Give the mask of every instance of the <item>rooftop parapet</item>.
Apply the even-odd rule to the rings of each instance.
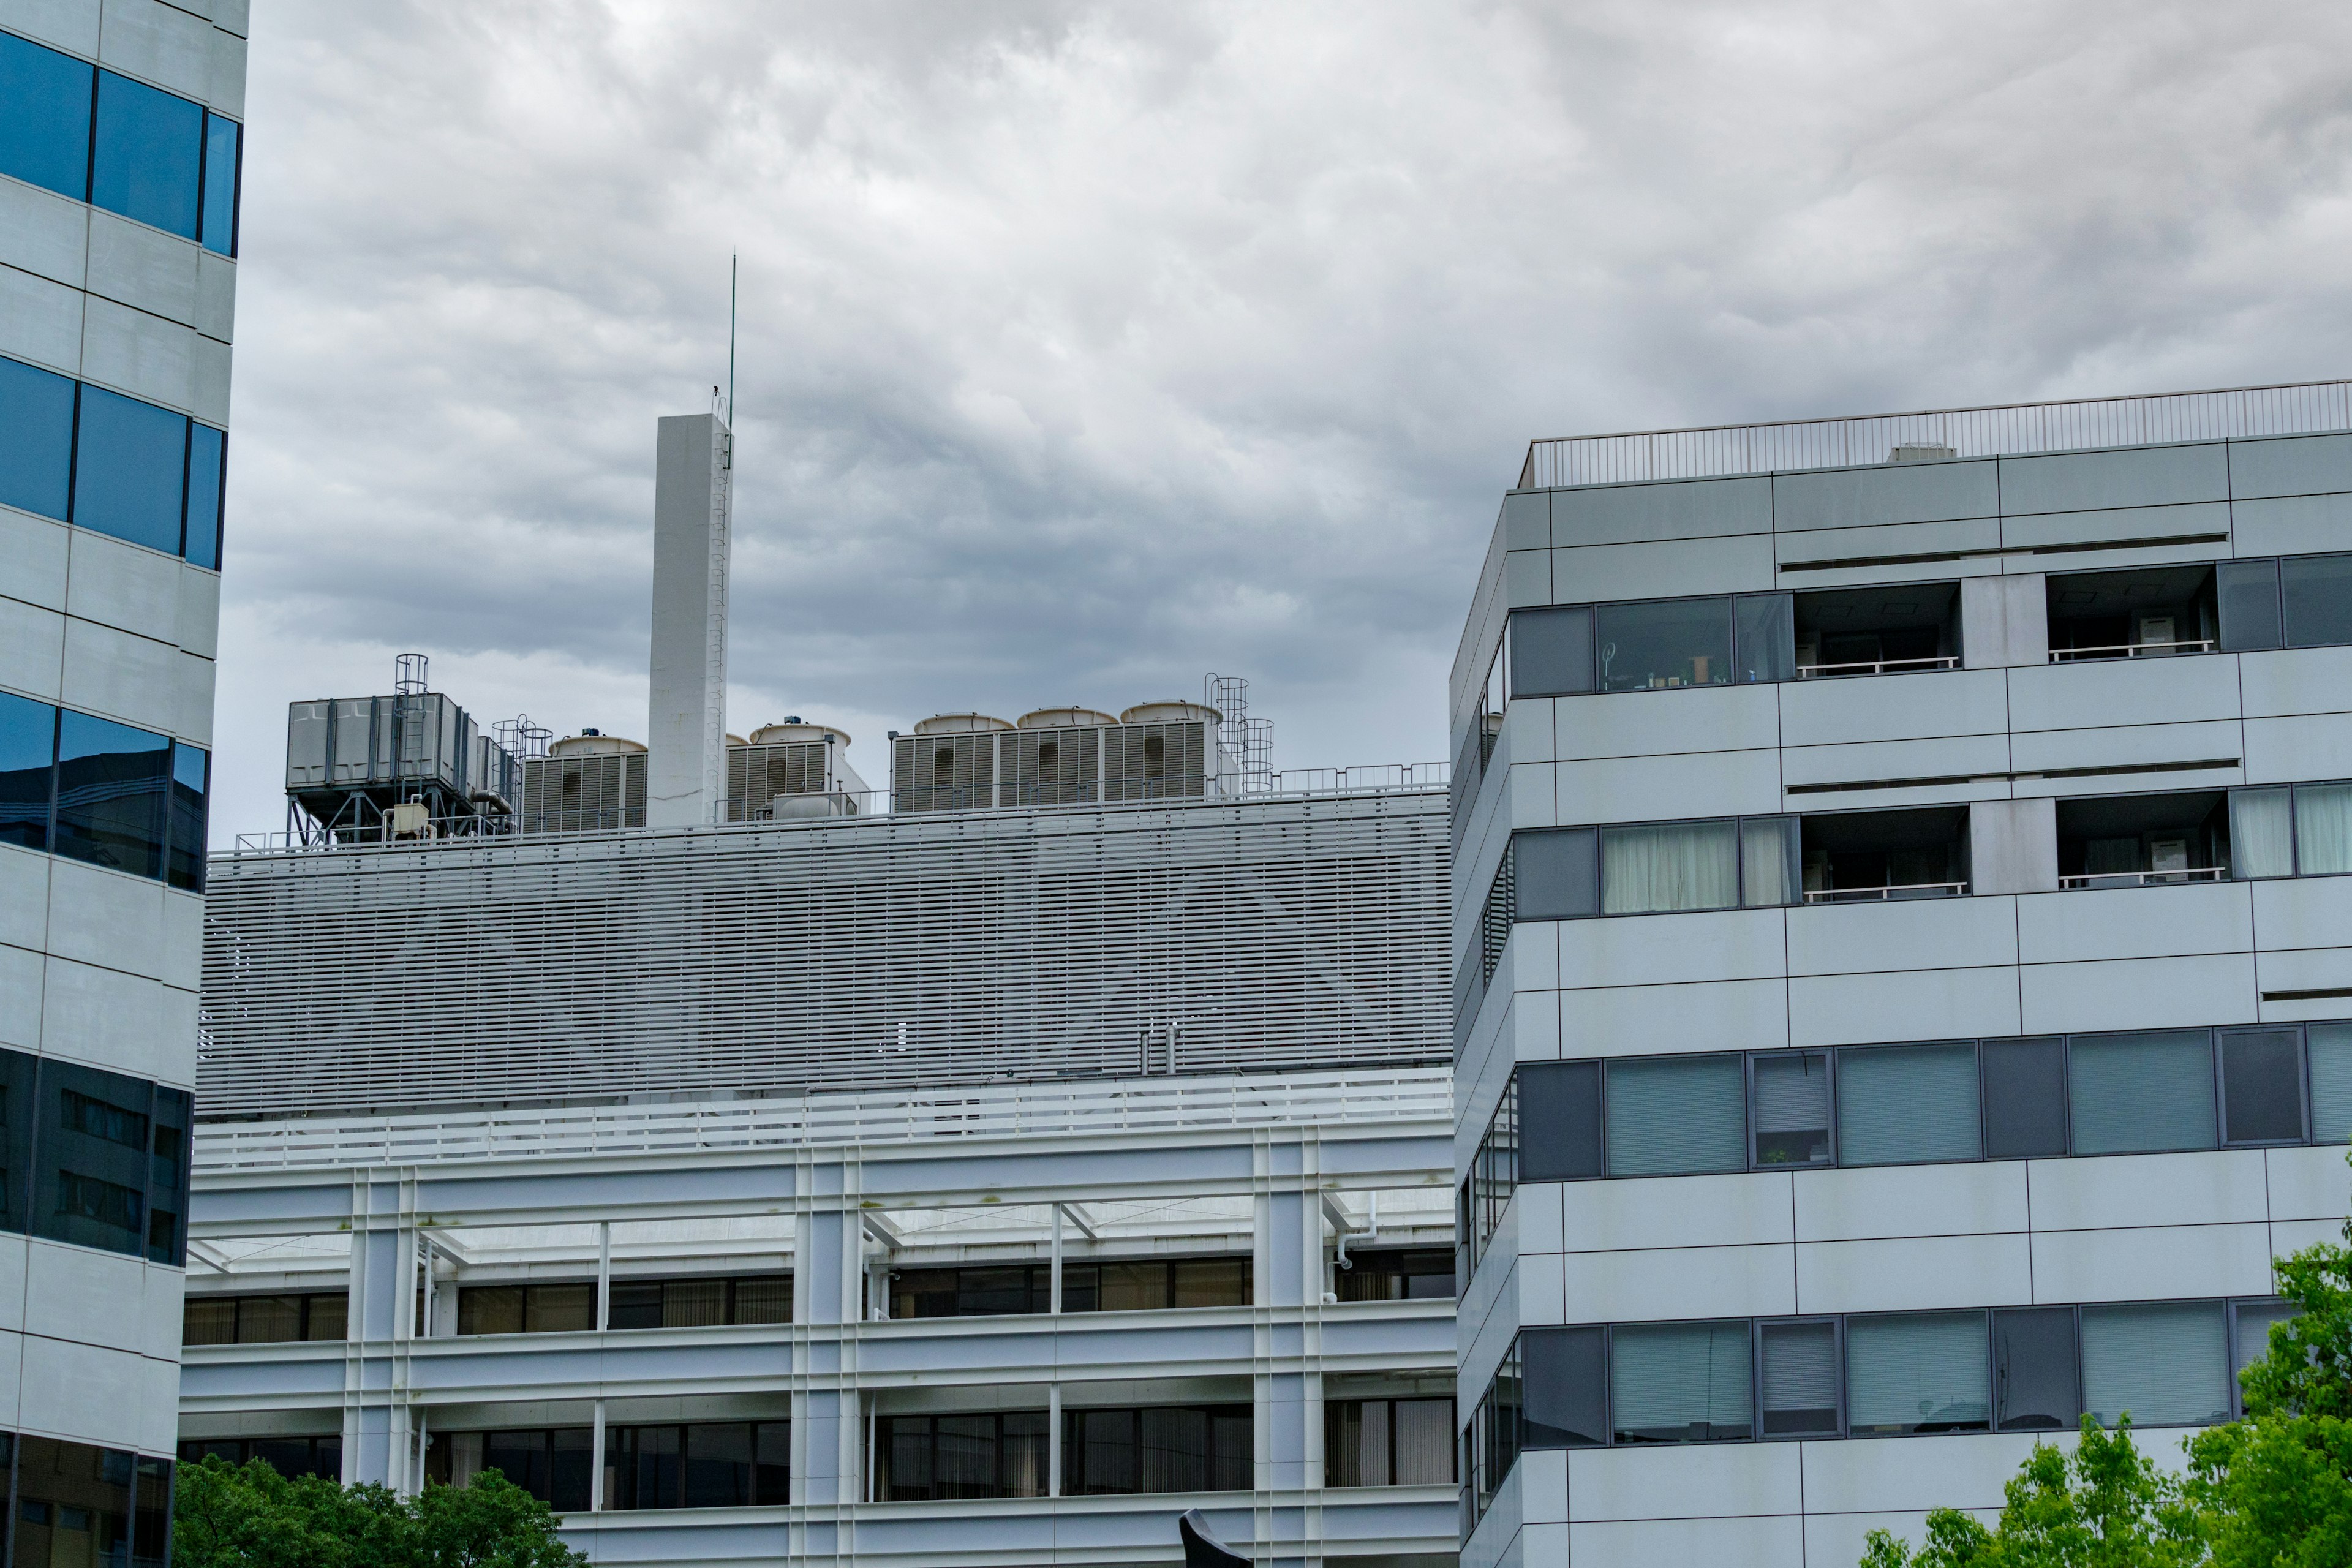
[[[1902,413],[1531,440],[1516,489],[1531,489],[1684,479],[1896,462],[2021,455],[2104,447],[2352,430],[2352,381],[2337,380],[2206,391],[1955,408]]]

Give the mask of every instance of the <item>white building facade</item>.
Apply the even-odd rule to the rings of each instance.
[[[1445,795],[1426,786],[1233,800],[850,817],[228,856],[215,859],[205,999],[211,1031],[199,1134],[180,1449],[407,1489],[496,1467],[552,1503],[571,1541],[601,1563],[1105,1563],[1178,1561],[1177,1513],[1196,1505],[1262,1562],[1440,1568],[1455,1550],[1451,1079],[1444,1057]]]
[[[2352,1175],[2352,435],[2344,385],[1538,444],[1503,508],[1454,673],[1457,1171],[1466,1258],[1459,1326],[1465,1563],[1851,1564],[1876,1526],[1916,1538],[1930,1507],[1992,1510],[2034,1442],[2127,1412],[2158,1447],[2237,1411],[2234,1375],[2279,1315],[2270,1260],[2339,1229]]]
[[[16,1562],[164,1562],[177,1407],[191,1095],[196,1079],[199,960],[244,119],[246,6],[242,0],[7,0],[0,5],[0,1446],[11,1458]]]

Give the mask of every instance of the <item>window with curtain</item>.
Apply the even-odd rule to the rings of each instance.
[[[2232,874],[2240,879],[2292,876],[2294,865],[2290,791],[2284,786],[2231,791],[2231,857]]]
[[[1832,1159],[1829,1058],[1824,1051],[1756,1058],[1754,1064],[1752,1121],[1755,1141],[1754,1158],[1758,1165],[1827,1163]]]
[[[2311,1101],[2311,1134],[2315,1142],[2352,1142],[2352,1023],[2311,1024],[2306,1029]]]
[[[2084,1407],[2105,1426],[2113,1426],[2126,1412],[2137,1426],[2217,1423],[2231,1419],[2230,1364],[2221,1302],[2190,1302],[2085,1307],[2081,1312],[2081,1349]]]
[[[1839,1159],[1844,1164],[1879,1164],[1975,1160],[1980,1153],[1977,1050],[1970,1043],[1841,1051],[1838,1063]]]
[[[2327,875],[2352,872],[2352,784],[2294,785],[2294,819],[2296,873],[2303,875]]]
[[[1796,817],[1743,819],[1740,826],[1742,901],[1747,907],[1772,907],[1801,901],[1801,824]]]
[[[1607,1167],[1612,1176],[1689,1173],[1746,1170],[1745,1081],[1739,1056],[1641,1058],[1609,1063],[1606,1079]]]
[[[1602,914],[1698,910],[1731,908],[1738,902],[1738,825],[1734,820],[1720,820],[1603,828],[1601,837]]]
[[[2074,1152],[2079,1155],[2213,1148],[2216,1141],[2212,1044],[2208,1030],[2183,1030],[2072,1038],[2070,1049]]]
[[[1763,1436],[1834,1436],[1839,1429],[1838,1359],[1834,1323],[1824,1321],[1766,1324],[1759,1329]]]
[[[1855,1435],[1982,1430],[1989,1425],[1990,1398],[1985,1315],[1981,1311],[1852,1318],[1847,1322],[1846,1345],[1850,1428]]]
[[[1751,1437],[1751,1355],[1748,1325],[1745,1321],[1635,1326],[1616,1329],[1612,1339],[1611,1386],[1614,1437],[1618,1443],[1674,1443],[1716,1441]]]

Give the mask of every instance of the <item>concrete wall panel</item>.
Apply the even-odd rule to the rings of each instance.
[[[1772,479],[1775,524],[1780,531],[1994,517],[2001,510],[1997,466],[1991,459],[1895,464],[1776,474]]]
[[[2004,675],[1999,670],[1956,670],[1797,681],[1780,685],[1783,744],[1797,746],[2004,734],[2009,725],[2008,689]]]
[[[1564,1321],[1579,1323],[1785,1315],[1796,1311],[1796,1282],[1790,1248],[1783,1244],[1678,1248],[1570,1256],[1567,1262]]]
[[[1780,744],[1778,686],[1756,685],[1696,688],[1667,693],[1607,693],[1548,700],[1553,707],[1555,743],[1559,757],[1573,760],[1769,749]]]
[[[1959,1236],[2023,1232],[2029,1226],[2027,1175],[2022,1163],[2006,1162],[1848,1168],[1799,1173],[1795,1178],[1795,1237],[1805,1242],[1844,1241],[1929,1235]]]
[[[2035,1300],[2049,1303],[2179,1299],[2265,1294],[2271,1289],[2269,1226],[2259,1224],[2084,1231],[2037,1231],[2032,1237]]]
[[[51,703],[57,700],[62,680],[66,618],[56,612],[13,599],[0,598],[0,688]]]
[[[2020,1234],[1990,1236],[1940,1236],[1856,1241],[1801,1243],[1797,1247],[1798,1310],[1804,1312],[1892,1311],[2023,1303],[2034,1299],[2027,1236]]]
[[[14,268],[58,284],[78,289],[85,276],[87,229],[90,209],[83,204],[15,180],[0,178],[0,267]]]
[[[2043,1232],[2259,1222],[2268,1217],[2263,1151],[2239,1150],[2036,1161],[2029,1163],[2034,1226]]]
[[[1965,897],[1859,904],[1801,906],[1788,910],[1788,966],[1791,976],[1885,972],[1916,968],[1926,954],[1952,968],[2015,964],[2018,958],[2017,921],[2011,900],[1998,897]]]
[[[2023,962],[2033,964],[2095,960],[2169,957],[2252,952],[2253,945],[2252,896],[2251,884],[2231,882],[2126,889],[2076,889],[2018,899],[2019,946]]]
[[[1781,977],[1790,961],[1784,927],[1789,916],[1777,908],[1563,921],[1539,928],[1558,931],[1559,983],[1571,989]]]
[[[1570,604],[1770,590],[1779,585],[1769,532],[1706,540],[1583,546],[1552,551],[1551,580],[1554,603]]]
[[[1896,971],[1864,974],[1793,978],[1790,983],[1790,1044],[1801,1046],[1863,1044],[1942,1037],[2012,1035],[2020,1032],[2017,970],[2007,968]]]
[[[1569,1455],[1569,1511],[1572,1521],[1659,1520],[1717,1516],[1754,1518],[1794,1511],[1800,1486],[1800,1458],[1797,1445],[1752,1443],[1571,1450]],[[1679,1562],[1721,1561],[1711,1556],[1674,1560]]]
[[[2255,989],[2252,955],[2212,956],[2029,965],[2021,972],[2024,1033],[2068,1032],[2161,1027],[2189,1020],[2216,1024],[2248,1022],[2254,1018]]]
[[[1774,527],[1773,480],[1762,477],[1610,487],[1580,488],[1551,492],[1551,542],[1555,547],[1716,538],[1732,535],[1769,535]]]
[[[0,506],[0,595],[31,605],[62,612],[66,604],[70,531],[65,524]]]
[[[2214,442],[2040,456],[2011,457],[2000,459],[2001,510],[2008,518],[2036,513],[2224,500],[2228,496],[2228,463],[2223,444]]]
[[[1598,988],[1562,992],[1561,1050],[1563,1057],[1663,1054],[1702,1049],[1769,1049],[1789,1043],[1788,983],[1779,980],[1753,980],[1696,984]]]
[[[84,317],[83,296],[73,289],[14,268],[0,268],[0,353],[68,376],[79,374]]]
[[[2008,673],[2011,721],[2019,731],[2103,729],[2118,725],[2165,725],[2187,721],[2235,721],[2241,716],[2237,661],[2229,656],[2184,656],[2177,658],[2090,660],[2017,669]]]
[[[1697,1247],[1792,1242],[1790,1173],[1742,1173],[1631,1180],[1620,1179],[1538,1184],[1541,1190],[1557,1194],[1560,1241],[1570,1253],[1570,1268],[1606,1269],[1610,1254],[1663,1247]]]
[[[2326,435],[2231,442],[2229,451],[2231,494],[2237,499],[2307,496],[2332,491],[2352,491],[2352,435]]]

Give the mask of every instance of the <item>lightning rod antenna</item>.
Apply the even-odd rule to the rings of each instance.
[[[729,423],[730,429],[734,420],[736,336],[738,289],[738,258],[730,253],[730,358],[728,386]]]

